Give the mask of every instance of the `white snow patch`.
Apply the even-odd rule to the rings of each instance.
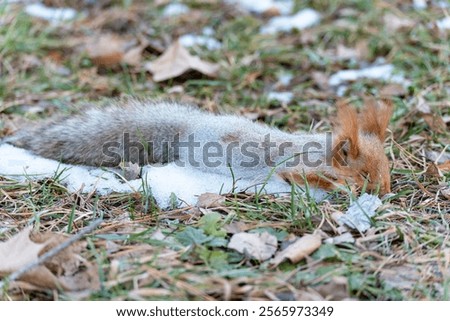
[[[113,192],[130,193],[143,190],[143,181],[160,207],[167,208],[173,205],[173,194],[179,199],[178,207],[183,204],[195,205],[198,196],[206,192],[215,193],[226,193],[234,191],[245,191],[251,193],[259,192],[269,194],[286,195],[291,192],[291,185],[276,177],[270,178],[267,182],[255,181],[248,179],[238,179],[233,183],[232,177],[218,174],[204,172],[194,168],[177,166],[174,162],[166,165],[150,165],[143,167],[142,179],[124,181],[111,169],[107,170],[91,167],[62,164],[56,161],[36,156],[25,150],[6,144],[0,144],[0,175],[14,179],[21,182],[52,177],[59,173],[63,173],[59,176],[60,182],[67,186],[70,192],[80,191],[84,193],[95,191],[101,195],[105,195]],[[310,190],[310,196],[319,201],[324,199],[328,194],[323,190]]]
[[[293,0],[227,0],[228,3],[237,5],[246,11],[259,14],[263,13],[270,9],[275,8],[279,11],[281,15],[286,15],[291,13],[293,9],[294,5]]]
[[[215,34],[215,30],[211,27],[207,26],[203,28],[202,33],[205,36],[213,36]]]
[[[401,75],[397,74],[398,75],[393,74],[394,70],[394,66],[390,64],[385,64],[379,65],[370,66],[366,68],[354,70],[342,70],[332,75],[329,79],[329,86],[338,86],[345,83],[355,81],[362,78],[383,80],[402,84],[406,86],[410,83]]]
[[[75,18],[77,11],[72,8],[56,8],[48,7],[40,3],[32,3],[34,4],[29,4],[25,6],[25,11],[28,15],[46,20],[53,23],[57,23],[63,21],[71,20]]]
[[[188,13],[190,10],[188,6],[184,4],[180,3],[171,3],[164,7],[163,12],[162,11],[163,16],[168,17],[180,15]]]
[[[204,35],[186,34],[179,38],[179,42],[185,47],[202,46],[206,47],[209,50],[217,50],[221,48],[222,47],[222,43],[217,40],[216,39],[209,36]]]
[[[302,30],[317,24],[319,23],[321,18],[319,12],[309,8],[307,8],[300,11],[296,14],[291,16],[285,16],[275,17],[269,20],[268,25],[261,27],[261,33],[266,34],[274,34],[278,32],[288,32],[294,29]]]
[[[350,227],[356,229],[361,232],[364,232],[370,228],[371,224],[370,218],[374,216],[376,212],[376,210],[382,203],[378,196],[372,195],[366,193],[361,196],[354,202],[350,206],[345,214],[346,215],[341,216],[338,221],[342,224],[345,224]]]
[[[427,1],[425,0],[413,0],[413,7],[418,10],[426,9],[427,7]]]
[[[437,1],[437,3],[435,5],[440,8],[449,8],[450,6],[450,5],[447,1],[443,0],[441,1]]]
[[[268,100],[275,100],[285,104],[287,104],[292,101],[293,97],[293,93],[288,91],[282,92],[270,91],[267,95]]]
[[[436,26],[441,30],[446,30],[450,29],[450,16],[448,16],[440,20],[436,21]]]
[[[278,74],[277,75],[277,83],[284,86],[288,86],[292,80],[294,76],[291,72],[283,71]]]

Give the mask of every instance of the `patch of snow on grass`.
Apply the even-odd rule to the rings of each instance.
[[[274,34],[280,32],[287,32],[291,31],[295,29],[301,30],[315,25],[319,23],[321,18],[319,13],[312,9],[307,8],[300,11],[296,14],[291,16],[285,16],[275,17],[269,20],[266,26],[261,27],[261,33],[266,34]]]
[[[70,192],[80,191],[86,193],[95,191],[101,195],[105,195],[113,192],[124,193],[130,193],[143,190],[143,181],[161,209],[173,206],[173,194],[181,201],[177,205],[187,204],[192,205],[196,204],[198,196],[206,192],[215,193],[228,193],[234,191],[245,191],[250,193],[281,194],[289,194],[291,190],[291,185],[276,177],[272,177],[265,182],[236,178],[235,183],[230,175],[228,176],[204,172],[194,168],[177,166],[174,162],[166,165],[147,165],[142,168],[142,179],[124,181],[119,174],[115,173],[114,169],[104,169],[91,167],[62,164],[54,160],[46,159],[35,155],[25,150],[6,144],[0,144],[0,175],[22,182],[33,180],[55,177],[59,174],[59,181],[66,186]],[[319,201],[326,197],[327,193],[321,190],[311,190],[309,195]]]
[[[413,7],[418,10],[426,9],[427,8],[427,4],[426,0],[413,0]]]
[[[48,7],[40,3],[32,3],[34,4],[29,4],[25,6],[25,11],[28,15],[46,20],[53,23],[57,23],[57,22],[70,20],[74,19],[77,13],[76,9],[68,8],[56,8]]]
[[[227,0],[228,3],[237,5],[246,11],[259,14],[263,13],[269,10],[274,8],[278,10],[282,15],[286,15],[291,13],[294,6],[293,0]]]
[[[450,16],[448,16],[444,18],[440,20],[439,19],[436,23],[436,26],[441,30],[446,30],[450,29]]]
[[[362,69],[350,70],[342,70],[332,75],[329,79],[329,85],[332,86],[339,86],[339,85],[365,78],[368,79],[376,79],[398,83],[405,85],[408,85],[408,81],[401,75],[394,75],[394,66],[390,64],[385,64],[381,65],[370,66]]]
[[[293,97],[293,94],[294,93],[285,91],[286,92],[280,92],[272,91],[267,94],[268,101],[269,100],[274,100],[287,104],[292,101]]]
[[[209,50],[217,50],[221,48],[222,46],[221,42],[209,36],[203,35],[185,34],[179,38],[180,43],[185,47],[199,46],[203,46],[207,48]]]
[[[163,12],[162,11],[163,16],[168,17],[175,16],[188,13],[190,10],[188,6],[184,4],[180,3],[171,3],[164,7]]]

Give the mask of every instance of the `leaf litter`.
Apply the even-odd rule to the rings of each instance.
[[[41,264],[37,265],[23,274],[17,276],[17,280],[25,282],[43,289],[63,289],[67,291],[97,291],[99,284],[97,270],[95,266],[80,257],[80,253],[86,245],[80,242],[72,245],[57,253]],[[31,227],[24,229],[8,240],[4,242],[0,242],[0,276],[4,277],[8,277],[19,271],[23,268],[37,262],[40,256],[49,251],[67,238],[61,235],[53,233],[37,234],[30,235]]]
[[[129,91],[171,98],[176,97],[191,99],[206,109],[217,111],[217,105],[232,109],[238,106],[243,115],[282,126],[286,119],[289,130],[328,128],[328,112],[337,92],[358,96],[361,90],[399,96],[386,149],[392,160],[392,192],[376,225],[365,232],[365,236],[337,223],[332,217],[348,208],[348,195],[343,195],[318,204],[269,195],[254,196],[236,192],[216,197],[221,189],[214,190],[194,207],[159,209],[149,200],[153,196],[169,205],[173,191],[182,200],[177,205],[194,205],[205,191],[203,181],[216,179],[194,173],[184,176],[169,166],[166,172],[148,173],[157,177],[155,189],[140,191],[141,183],[110,193],[114,189],[95,195],[93,186],[100,187],[105,176],[96,175],[84,190],[80,179],[66,191],[55,180],[56,166],[46,176],[24,182],[20,177],[1,177],[2,233],[10,233],[25,226],[37,215],[47,230],[65,230],[71,216],[76,227],[99,213],[107,218],[101,238],[91,239],[96,248],[105,248],[104,285],[114,299],[276,299],[418,299],[443,298],[446,271],[435,269],[448,266],[447,217],[449,194],[445,128],[432,118],[441,118],[447,127],[449,118],[445,102],[449,93],[440,61],[445,57],[446,18],[442,13],[443,2],[427,2],[418,17],[408,10],[413,6],[398,2],[382,9],[371,7],[367,13],[344,3],[330,17],[319,3],[314,6],[322,18],[319,23],[297,32],[295,27],[277,31],[277,37],[257,35],[274,18],[293,18],[292,9],[284,11],[273,6],[260,11],[250,8],[266,3],[280,3],[285,1],[247,1],[251,18],[229,6],[224,11],[221,3],[198,3],[187,12],[160,20],[160,15],[168,1],[159,1],[143,6],[138,0],[127,7],[108,5],[94,12],[77,4],[81,16],[89,15],[50,32],[63,36],[65,44],[41,48],[28,59],[18,50],[4,56],[0,68],[8,80],[1,110],[36,110],[38,118],[51,113],[66,99],[71,103],[83,97],[96,100],[101,96],[117,96]],[[215,80],[205,79],[190,81],[195,73],[186,72],[174,82],[155,84],[150,74],[143,72],[143,62],[152,61],[182,35],[215,37],[214,29],[220,34],[221,52],[204,52],[201,59],[213,59],[223,68]],[[285,273],[284,268],[294,264],[286,257],[278,269],[265,268],[271,259],[261,262],[227,248],[226,243],[233,234],[271,225],[273,236],[285,231],[292,235],[306,235],[318,228],[323,241],[319,248],[296,263],[295,269]],[[357,77],[330,87],[328,80],[339,71],[359,70],[390,63],[394,68],[391,75],[407,75],[407,82],[375,77]],[[92,36],[112,35],[120,41],[96,56],[80,50]],[[69,89],[62,91],[37,77],[54,49],[62,55],[51,74],[57,84]],[[7,294],[14,299],[22,299],[30,293],[37,299],[53,298],[28,283],[15,281],[16,290]],[[295,102],[272,110],[273,104],[259,99],[271,92],[295,92]],[[382,38],[372,27],[384,24],[386,17],[394,19]],[[21,164],[21,175],[28,176],[25,171],[35,169],[32,162],[43,165],[42,160],[33,159]],[[295,77],[283,82],[277,78],[280,68],[294,73]],[[200,53],[198,46],[214,51],[195,39],[191,53]],[[11,134],[4,112],[0,121],[7,122],[0,132]],[[420,62],[411,54],[418,47],[423,55]],[[16,20],[1,17],[0,28]],[[138,169],[132,169],[127,179],[137,179]],[[396,276],[411,272],[411,280],[401,280]],[[423,74],[422,63],[436,72]],[[39,29],[44,24],[32,18],[33,27]],[[15,166],[14,159],[6,153],[1,156]],[[431,176],[426,173],[428,165],[439,175]],[[61,270],[76,270],[76,264],[70,264]],[[109,53],[113,53],[113,64],[106,64]],[[52,271],[63,262],[50,264],[48,269]],[[111,173],[122,188],[124,180]],[[213,31],[203,32],[204,26],[213,26]],[[27,82],[16,76],[26,72]],[[383,57],[388,62],[377,60],[371,64],[374,57]],[[420,275],[411,270],[410,266],[419,267]],[[187,195],[175,182],[191,191]],[[71,82],[83,91],[71,90]],[[322,42],[324,34],[334,35]],[[56,200],[54,204],[50,201],[40,206],[48,198]],[[56,72],[59,65],[68,69]],[[341,39],[343,31],[351,36]],[[124,58],[129,51],[133,59]],[[31,88],[38,78],[39,86]],[[22,97],[22,92],[34,92]],[[40,93],[41,83],[46,89]],[[171,92],[166,86],[177,89]]]
[[[153,74],[153,79],[158,82],[174,78],[182,75],[190,70],[194,70],[211,77],[215,77],[220,69],[219,65],[201,60],[199,57],[191,55],[187,49],[183,47],[178,40],[166,49],[166,51],[157,59],[145,64],[144,68]]]

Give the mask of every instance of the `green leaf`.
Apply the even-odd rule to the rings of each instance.
[[[226,231],[221,227],[223,226],[222,222],[222,218],[220,214],[215,212],[210,212],[212,213],[208,213],[202,217],[199,221],[199,225],[204,232],[208,235],[219,237],[223,237],[226,236]]]
[[[182,231],[176,234],[175,233],[175,237],[182,245],[187,246],[196,245],[200,245],[210,240],[210,239],[203,231],[203,230],[193,228],[193,227],[188,226]]]
[[[199,255],[200,259],[201,259],[210,267],[215,270],[221,270],[228,269],[228,255],[225,251],[209,250],[205,247],[201,247],[197,252]]]

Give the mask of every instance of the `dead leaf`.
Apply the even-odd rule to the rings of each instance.
[[[407,92],[403,85],[399,84],[391,83],[382,87],[380,91],[380,95],[385,97],[398,96],[405,96]]]
[[[93,63],[99,66],[113,66],[121,63],[125,63],[134,66],[139,65],[141,61],[141,55],[144,48],[136,44],[134,40],[129,40],[121,38],[119,36],[112,34],[105,34],[100,36],[96,36],[89,38],[85,45],[86,50]]]
[[[447,161],[441,164],[437,165],[438,169],[443,172],[445,173],[450,172],[450,160],[447,160]]]
[[[39,244],[32,241],[29,236],[32,227],[28,227],[23,230],[5,242],[0,243],[0,275],[5,275],[13,272],[32,262],[37,261],[40,251],[44,249],[46,245],[45,243]]]
[[[201,208],[215,208],[220,207],[224,204],[225,200],[225,196],[213,193],[203,193],[198,197],[197,206]]]
[[[70,246],[18,278],[20,280],[41,288],[50,289],[62,289],[70,291],[77,291],[89,289],[98,289],[99,283],[97,269],[94,265],[81,259],[77,253],[86,246],[79,242]],[[17,271],[28,265],[38,261],[39,256],[62,242],[66,237],[59,234],[50,233],[30,235],[31,227],[28,227],[7,241],[0,243],[0,276],[5,276]]]
[[[447,199],[450,200],[450,187],[447,187],[440,190],[440,191],[443,196]]]
[[[349,298],[348,281],[346,277],[340,276],[332,277],[331,281],[325,284],[323,284],[313,287],[318,292],[323,296],[324,300],[343,300]]]
[[[392,32],[397,31],[401,29],[408,29],[412,28],[415,24],[414,20],[404,17],[400,17],[392,13],[386,13],[384,17],[384,23],[387,29]]]
[[[336,236],[325,240],[325,243],[332,244],[353,243],[351,244],[355,243],[355,240],[350,232],[346,232],[341,235]]]
[[[442,174],[440,170],[436,164],[434,163],[430,163],[425,173],[426,175],[434,177],[442,177]]]
[[[120,169],[121,167],[123,177],[128,181],[133,180],[134,180],[140,177],[141,172],[141,168],[138,163],[129,162],[125,162],[120,164]]]
[[[321,72],[313,71],[311,74],[312,78],[315,83],[321,90],[325,90],[326,91],[330,89],[329,84],[329,79],[327,75],[325,73]]]
[[[431,129],[432,130],[437,133],[444,133],[446,130],[446,124],[442,118],[438,113],[434,112],[430,106],[425,100],[422,95],[417,98],[417,104],[415,109],[421,113],[421,116],[427,124]]]
[[[190,70],[194,70],[211,77],[215,76],[219,70],[219,65],[203,61],[199,58],[190,54],[188,50],[183,47],[177,40],[168,48],[166,50],[160,57],[153,61],[145,64],[144,68],[152,73],[154,81],[159,82],[177,77],[185,73]]]
[[[277,241],[276,237],[272,235],[267,232],[259,233],[252,233],[242,232],[233,235],[230,240],[228,247],[229,249],[233,249],[241,253],[248,255],[253,258],[260,261],[265,261],[273,256],[277,249]]]
[[[292,244],[282,251],[277,254],[274,259],[270,260],[272,265],[277,266],[288,258],[293,264],[298,262],[307,256],[311,254],[321,246],[321,237],[318,233],[310,235],[305,235]]]
[[[98,75],[97,71],[97,67],[92,67],[94,68],[83,69],[78,72],[78,83],[80,87],[86,86],[101,94],[105,94],[111,90],[112,86],[108,77]]]
[[[336,57],[343,60],[352,59],[358,59],[359,57],[359,53],[357,49],[355,48],[350,48],[345,46],[341,44],[338,44],[336,50]]]
[[[278,8],[274,7],[271,7],[262,12],[262,16],[265,18],[270,18],[281,15],[280,10]]]

